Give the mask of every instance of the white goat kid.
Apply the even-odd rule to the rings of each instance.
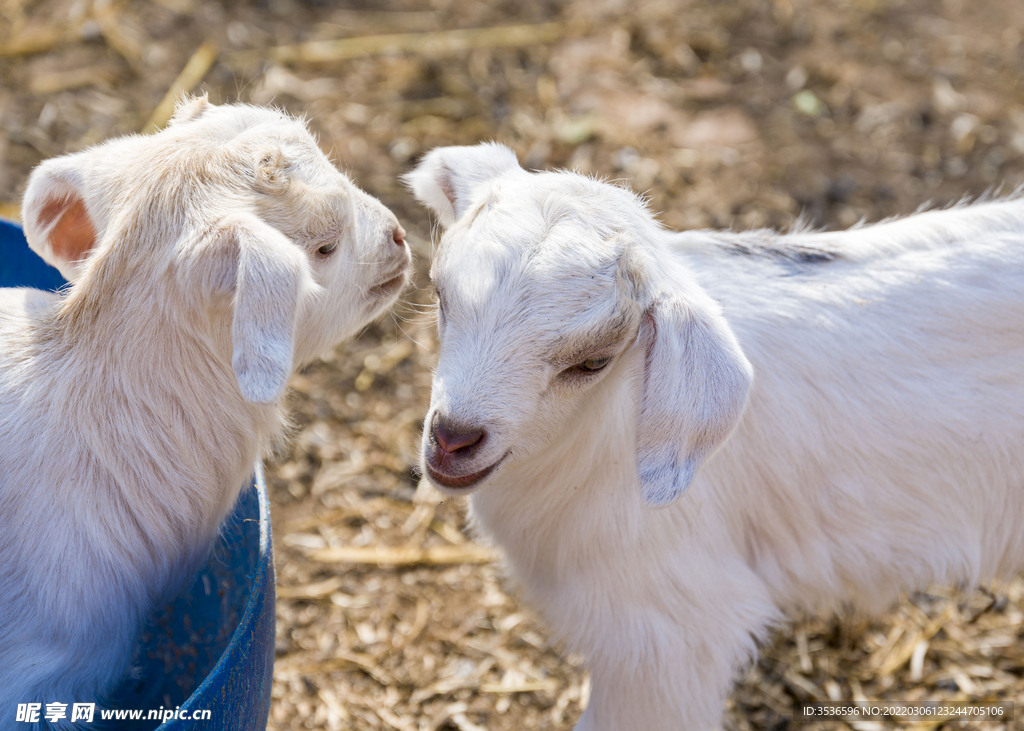
[[[276,111],[244,105],[214,107],[201,98],[182,103],[168,129],[154,136],[117,139],[40,165],[29,180],[22,211],[29,244],[74,284],[61,296],[30,289],[0,289],[0,644],[0,729],[14,725],[16,703],[101,700],[127,669],[132,642],[147,612],[174,594],[199,566],[258,458],[283,432],[282,394],[294,367],[318,356],[368,323],[392,304],[405,283],[411,257],[394,215],[332,167],[302,123]]]
[[[505,550],[511,574],[560,637],[589,660],[594,690],[578,731],[704,729],[717,725],[734,674],[787,609],[831,611],[847,603],[869,610],[883,609],[903,592],[940,581],[967,585],[1021,569],[1024,549],[1024,200],[1008,200],[933,212],[841,233],[792,234],[664,231],[631,192],[572,173],[526,173],[503,146],[433,150],[406,179],[419,199],[435,211],[445,227],[431,270],[438,296],[441,349],[423,443],[423,472],[444,493],[472,494],[472,520]]]

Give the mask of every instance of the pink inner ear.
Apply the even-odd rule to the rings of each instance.
[[[96,243],[96,231],[81,198],[50,201],[41,211],[39,219],[42,226],[46,226],[50,221],[60,216],[50,233],[49,241],[52,252],[57,259],[71,263],[83,259]]]
[[[440,173],[437,177],[437,181],[438,185],[451,205],[457,218],[460,213],[456,207],[456,199],[455,192],[451,184],[452,174],[448,166],[441,162],[441,169]]]

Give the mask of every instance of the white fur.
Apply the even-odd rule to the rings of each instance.
[[[282,392],[294,367],[321,354],[378,316],[397,296],[411,260],[394,215],[332,167],[302,123],[273,110],[241,105],[214,107],[201,98],[184,103],[170,127],[157,135],[117,139],[40,165],[30,178],[23,208],[27,236],[32,247],[75,282],[61,296],[30,289],[0,289],[0,645],[0,729],[13,728],[16,703],[100,701],[125,672],[139,623],[157,603],[169,599],[199,566],[258,458],[283,431]],[[87,217],[96,233],[94,244],[80,256],[65,255],[61,236]],[[399,280],[383,290],[374,288],[397,275]],[[317,249],[338,244],[328,256]]]
[[[735,672],[789,608],[827,612],[847,604],[871,611],[884,609],[902,593],[939,581],[968,585],[1019,571],[1024,560],[1024,203],[1017,198],[936,211],[840,233],[673,233],[660,229],[637,197],[622,189],[569,173],[536,173],[497,167],[493,147],[458,149],[459,166],[445,165],[449,150],[435,150],[413,175],[421,201],[437,207],[423,180],[464,196],[454,208],[464,210],[438,243],[432,273],[441,303],[441,352],[428,416],[485,429],[488,436],[467,456],[438,473],[439,448],[428,427],[424,436],[424,471],[443,491],[469,492],[475,524],[504,548],[512,575],[562,640],[588,658],[595,688],[578,731],[707,729],[717,724]],[[572,363],[610,354],[613,361],[596,375],[573,374]],[[462,490],[444,484],[496,464],[492,472]],[[681,499],[669,504],[693,476],[693,485]],[[466,174],[471,186],[444,179]]]

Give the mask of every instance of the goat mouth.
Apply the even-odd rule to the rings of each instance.
[[[381,283],[373,286],[369,290],[371,294],[377,297],[382,297],[392,295],[404,286],[406,279],[406,271],[404,268],[396,274],[387,279]]]
[[[453,476],[437,471],[428,464],[424,465],[430,480],[439,486],[449,490],[468,491],[483,482],[503,461],[508,455],[507,451],[502,457],[487,467],[471,474],[460,476]]]

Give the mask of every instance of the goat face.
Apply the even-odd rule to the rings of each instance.
[[[630,424],[610,424],[625,439],[635,439],[638,478],[644,498],[652,505],[667,505],[687,487],[701,462],[727,437],[745,406],[752,371],[716,306],[669,255],[663,234],[637,197],[626,190],[570,173],[526,173],[506,147],[489,144],[463,148],[443,148],[433,151],[405,178],[417,197],[436,212],[446,228],[430,272],[437,291],[441,350],[422,442],[424,474],[441,490],[461,494],[485,484],[491,476],[557,446],[561,437],[572,430],[588,404],[613,385],[636,389]]]
[[[411,257],[394,214],[355,186],[328,161],[303,123],[274,110],[244,105],[212,106],[203,96],[181,104],[167,129],[155,135],[116,139],[78,153],[46,161],[31,176],[24,200],[25,230],[31,247],[75,284],[64,303],[67,310],[99,311],[88,303],[127,297],[180,323],[225,321],[213,339],[224,342],[243,397],[256,404],[277,401],[294,366],[323,353],[356,331],[391,305],[405,284]]]

